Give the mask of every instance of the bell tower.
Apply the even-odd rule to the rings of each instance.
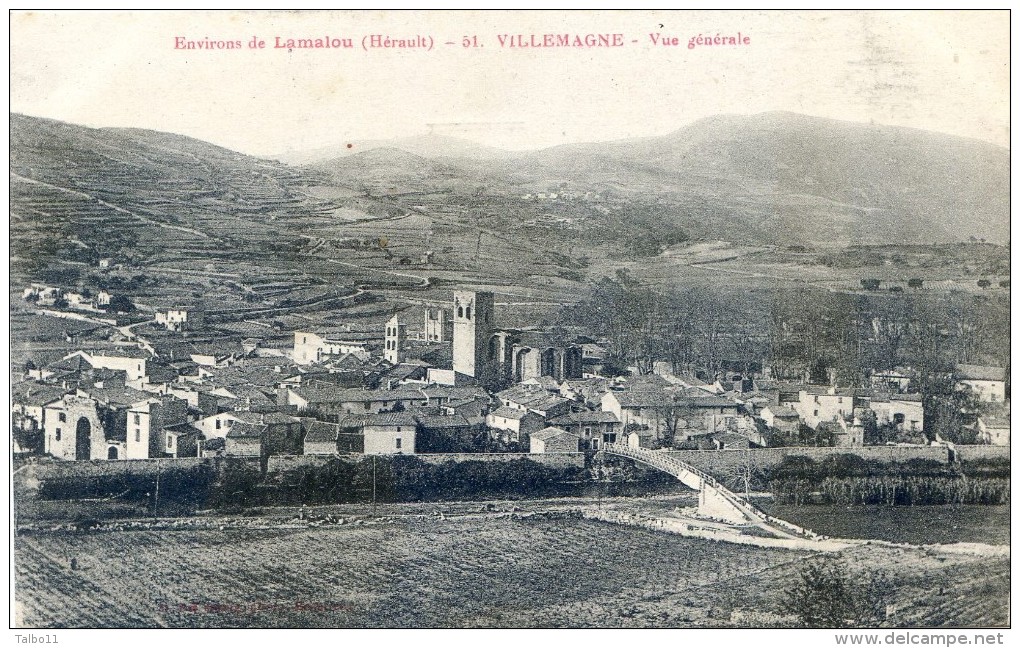
[[[386,323],[384,356],[385,360],[395,365],[400,364],[403,360],[403,352],[402,348],[406,329],[406,325],[401,324],[398,316],[395,315]]]
[[[494,300],[492,292],[455,291],[453,310],[453,369],[457,373],[476,378],[481,378],[484,372],[488,349],[488,342],[493,330],[493,320]]]

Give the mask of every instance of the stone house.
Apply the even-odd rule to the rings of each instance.
[[[581,438],[561,428],[550,426],[532,434],[530,441],[530,453],[536,454],[551,453],[575,453],[580,451]]]
[[[412,414],[405,412],[391,412],[365,415],[363,429],[365,454],[414,454],[416,450],[416,433],[417,421]]]

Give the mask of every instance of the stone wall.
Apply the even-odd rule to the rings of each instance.
[[[218,471],[228,468],[247,470],[258,472],[260,467],[258,458],[205,458],[190,457],[184,458],[139,459],[135,460],[105,461],[73,461],[46,463],[38,462],[24,472],[29,472],[38,480],[87,478],[123,475],[155,476],[158,472],[167,472],[173,470],[186,470],[202,465],[207,465]]]
[[[585,464],[584,453],[556,453],[540,454],[518,453],[437,453],[409,455],[433,465],[437,465],[449,462],[480,461],[488,462],[511,461],[519,459],[527,459],[551,467],[574,467],[583,468]],[[353,454],[355,455],[278,455],[269,457],[267,470],[270,474],[288,471],[304,467],[316,467],[324,465],[332,458],[340,456],[346,461],[355,462],[367,460],[370,455]],[[397,455],[377,455],[384,461]]]
[[[780,463],[788,456],[805,456],[820,462],[831,456],[839,454],[853,454],[868,460],[874,460],[884,462],[904,462],[913,459],[923,459],[949,463],[949,454],[946,448],[939,446],[904,447],[900,446],[865,446],[852,448],[816,447],[797,447],[765,448],[749,450],[691,450],[671,451],[670,454],[687,463],[717,477],[744,463],[749,453],[760,468],[767,469]]]
[[[961,461],[986,460],[999,459],[1010,460],[1010,446],[974,445],[957,445],[955,447],[957,458]]]
[[[583,468],[585,464],[584,453],[577,452],[573,453],[476,453],[420,454],[415,456],[431,464],[441,464],[450,461],[484,461],[488,462],[499,461],[511,461],[521,459],[527,459],[551,467],[576,467]]]

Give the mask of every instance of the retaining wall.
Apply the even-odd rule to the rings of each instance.
[[[957,445],[955,448],[959,461],[998,459],[1010,460],[1010,446],[974,445]]]
[[[831,456],[839,454],[853,454],[868,460],[875,460],[885,462],[904,462],[913,459],[926,459],[948,464],[949,454],[945,447],[937,446],[904,447],[899,446],[866,446],[853,448],[815,447],[795,447],[765,448],[749,450],[686,450],[670,451],[669,454],[697,468],[714,475],[725,473],[744,463],[749,452],[761,468],[766,469],[779,464],[788,456],[805,456],[819,462]]]
[[[525,459],[551,467],[576,467],[583,468],[585,464],[584,453],[455,453],[448,454],[420,454],[416,456],[426,462],[432,464],[440,464],[452,461],[460,462],[467,461],[483,461],[490,462],[509,461]]]
[[[37,479],[46,480],[104,477],[119,475],[135,475],[154,476],[158,473],[174,470],[187,470],[202,465],[208,466],[217,471],[221,471],[227,468],[256,471],[260,470],[259,457],[247,458],[224,457],[226,458],[177,458],[106,461],[72,461],[34,464],[22,472],[30,474]]]
[[[585,467],[584,453],[541,453],[537,454],[523,453],[437,453],[410,455],[432,465],[438,465],[450,462],[478,461],[489,462],[511,461],[521,459],[526,459],[551,467]],[[346,461],[355,463],[369,459],[373,455],[352,454],[354,455],[281,455],[268,457],[267,470],[270,474],[289,471],[304,467],[318,467],[324,465],[334,458],[339,457]],[[390,459],[396,455],[377,455],[382,459]]]

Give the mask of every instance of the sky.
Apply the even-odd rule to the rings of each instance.
[[[253,155],[274,155],[359,141],[442,133],[508,149],[532,149],[573,142],[610,140],[670,133],[704,116],[783,110],[830,118],[924,128],[1009,146],[1009,16],[1007,12],[671,12],[665,11],[465,12],[263,12],[13,12],[11,19],[11,111],[97,127],[141,127],[184,134]],[[499,34],[540,39],[546,34],[622,34],[623,48],[500,48]],[[274,38],[352,38],[353,49],[276,49]],[[431,38],[433,49],[362,48],[362,39],[373,34],[399,39]],[[241,41],[241,49],[175,49],[176,39]],[[749,44],[687,47],[692,36],[738,36]],[[678,47],[651,43],[651,33],[679,41]],[[253,37],[267,42],[263,50],[246,47]]]

